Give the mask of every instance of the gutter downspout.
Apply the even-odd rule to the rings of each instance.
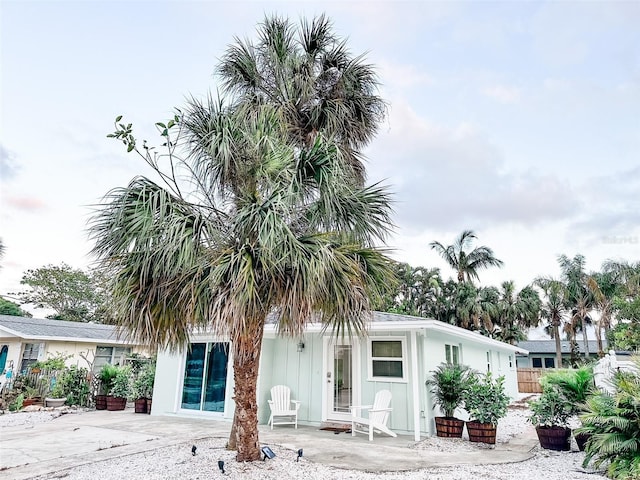
[[[411,330],[411,339],[412,361],[412,382],[413,404],[414,439],[416,442],[420,441],[420,406],[418,380],[418,363],[417,340],[417,334],[415,330]]]

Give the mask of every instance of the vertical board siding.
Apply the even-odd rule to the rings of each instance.
[[[517,368],[518,389],[520,393],[542,393],[542,388],[539,380],[544,371],[543,369],[537,368]]]

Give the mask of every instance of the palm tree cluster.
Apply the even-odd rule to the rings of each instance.
[[[391,228],[389,192],[382,185],[366,185],[362,150],[373,137],[385,113],[385,104],[376,94],[377,78],[362,56],[353,56],[324,15],[298,25],[273,15],[260,24],[256,41],[236,39],[223,56],[217,70],[222,90],[220,98],[193,99],[168,122],[156,124],[163,141],[162,154],[134,137],[131,126],[117,117],[115,132],[110,135],[148,162],[159,180],[136,176],[127,187],[113,189],[98,207],[91,225],[95,253],[111,279],[118,324],[143,343],[177,350],[186,347],[194,330],[205,329],[230,340],[234,371],[236,414],[231,444],[237,439],[237,461],[253,461],[261,458],[257,424],[256,384],[264,325],[268,315],[274,314],[281,335],[298,336],[310,320],[318,321],[338,336],[365,332],[372,304],[393,281],[388,259],[380,246]]]
[[[590,355],[586,332],[588,324],[595,327],[599,356],[604,354],[603,335],[612,345],[632,349],[640,346],[640,265],[611,261],[604,262],[601,272],[586,273],[586,259],[581,255],[570,258],[565,255],[558,256],[561,278],[541,277],[518,291],[513,281],[505,281],[499,286],[477,286],[472,282],[479,279],[479,270],[503,264],[486,245],[473,248],[472,241],[478,238],[473,231],[465,230],[458,236],[453,244],[445,246],[439,242],[430,243],[431,248],[437,251],[454,271],[457,282],[452,279],[444,281],[437,268],[413,267],[405,263],[396,263],[394,267],[399,287],[384,297],[380,308],[386,311],[432,318],[464,328],[478,331],[490,337],[514,344],[527,338],[527,331],[543,322],[547,332],[556,343],[556,365],[562,365],[561,338],[564,334],[572,346],[572,365],[578,364],[578,333],[583,335],[585,359]],[[614,317],[620,322],[612,331]]]

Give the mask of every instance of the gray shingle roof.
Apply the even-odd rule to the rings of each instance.
[[[529,340],[520,342],[516,345],[524,350],[528,350],[530,355],[533,354],[552,354],[556,353],[555,340]],[[561,340],[561,353],[571,354],[570,346],[570,342],[566,340]],[[589,352],[593,354],[598,352],[598,345],[596,340],[588,340]],[[584,345],[581,339],[577,341],[580,353],[584,353]],[[603,339],[603,349],[607,351],[607,343],[605,339]]]
[[[27,339],[77,339],[90,341],[95,340],[104,341],[110,343],[129,343],[126,338],[118,338],[116,331],[116,327],[108,325],[57,320],[0,315],[0,330],[6,330]]]

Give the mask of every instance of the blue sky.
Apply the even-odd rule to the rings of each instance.
[[[447,244],[463,229],[475,229],[481,244],[491,246],[506,267],[481,274],[482,283],[493,284],[513,278],[521,288],[539,274],[558,274],[556,255],[584,253],[590,269],[597,269],[605,258],[640,260],[640,2],[296,2],[55,2],[5,1],[0,5],[1,83],[0,130],[0,235],[7,249],[0,275],[0,295],[17,290],[24,270],[62,262],[84,269],[90,262],[86,225],[92,206],[111,188],[125,185],[134,175],[146,173],[143,163],[106,138],[116,115],[122,114],[137,127],[138,137],[154,139],[152,124],[168,117],[187,95],[201,96],[216,88],[213,72],[217,60],[234,37],[252,37],[264,13],[276,13],[294,18],[325,12],[355,54],[366,52],[368,61],[378,68],[381,94],[389,104],[389,114],[367,151],[369,180],[387,182],[395,193],[397,234],[388,240],[395,258],[416,265],[440,267],[446,277],[451,273],[427,245],[435,239]]]

